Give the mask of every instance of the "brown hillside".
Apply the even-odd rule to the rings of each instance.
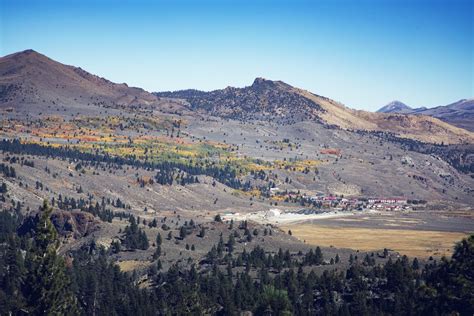
[[[0,58],[0,104],[4,107],[9,106],[14,107],[27,104],[47,105],[51,106],[86,105],[91,104],[107,106],[129,106],[152,105],[156,103],[158,98],[142,89],[130,87],[126,84],[117,84],[105,79],[91,74],[80,68],[62,64],[32,50],[27,50]]]
[[[341,104],[329,99],[315,95],[307,91],[299,89],[295,89],[296,92],[319,104],[326,111],[320,113],[320,117],[329,124],[333,124],[345,129],[360,130],[387,131],[403,137],[415,139],[426,142],[451,144],[462,143],[470,143],[474,142],[474,134],[468,131],[449,124],[433,117],[422,115],[409,115],[389,113],[375,113],[351,109],[346,107]]]

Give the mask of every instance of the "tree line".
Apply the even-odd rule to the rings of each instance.
[[[131,156],[123,157],[109,155],[108,153],[101,154],[97,149],[95,153],[84,152],[77,149],[66,146],[55,148],[38,144],[28,143],[23,143],[16,139],[12,140],[3,139],[0,143],[0,150],[11,153],[33,155],[65,159],[69,159],[73,161],[86,161],[97,164],[103,163],[120,167],[127,165],[148,170],[160,170],[156,177],[158,183],[168,184],[172,184],[169,179],[170,173],[174,170],[185,172],[189,177],[184,176],[184,183],[194,183],[197,175],[207,175],[228,186],[235,189],[248,189],[248,183],[243,183],[237,176],[236,171],[229,165],[220,166],[212,162],[189,164],[180,162],[170,161],[154,162],[138,160]]]

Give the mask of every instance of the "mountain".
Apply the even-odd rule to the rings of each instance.
[[[76,110],[80,111],[93,105],[105,107],[133,107],[158,105],[158,98],[140,88],[133,88],[124,83],[118,84],[92,74],[78,67],[65,65],[55,61],[33,50],[27,50],[0,58],[0,107],[4,108],[13,107],[17,112],[45,111],[50,110],[65,111]]]
[[[377,111],[379,113],[409,113],[413,111],[413,109],[405,104],[399,101],[395,100],[384,106]]]
[[[70,115],[100,113],[104,107],[119,114],[122,109],[149,109],[176,114],[178,110],[188,110],[190,115],[197,113],[244,121],[251,120],[259,120],[275,122],[279,124],[292,124],[303,121],[315,121],[329,127],[360,131],[380,131],[393,133],[398,136],[434,143],[472,143],[474,138],[473,134],[432,117],[421,115],[404,115],[392,113],[375,113],[353,110],[331,99],[292,86],[284,82],[257,78],[251,86],[240,88],[228,87],[224,89],[207,92],[192,90],[172,92],[150,93],[140,88],[129,87],[126,83],[118,84],[92,74],[80,68],[62,64],[32,50],[27,50],[0,58],[0,107],[6,111],[12,111],[18,115],[30,115],[66,113]]]
[[[292,86],[281,81],[273,81],[257,77],[251,86],[240,88],[228,87],[224,89],[207,92],[195,90],[184,90],[172,92],[156,92],[156,96],[163,98],[181,99],[186,101],[191,110],[229,119],[247,120],[252,119],[273,121],[282,124],[290,124],[300,121],[310,120],[319,122],[329,127],[336,127],[348,130],[391,132],[401,137],[410,138],[426,142],[437,143],[461,143],[474,141],[474,134],[432,117],[421,115],[405,115],[394,113],[374,113],[350,109],[342,104],[328,98]]]
[[[427,109],[415,109],[413,113],[418,114],[427,115],[435,117],[452,125],[460,127],[470,131],[474,131],[474,99],[463,99],[448,105],[436,107]]]
[[[462,99],[458,101],[448,105],[429,108],[424,107],[416,108],[411,108],[399,101],[394,101],[381,108],[376,112],[380,113],[389,113],[412,114],[431,116],[439,119],[450,124],[473,132],[474,130],[474,99]]]
[[[237,119],[241,120],[252,119],[276,119],[281,121],[290,122],[298,121],[304,118],[316,119],[318,112],[324,111],[317,101],[305,97],[297,93],[293,87],[281,81],[273,81],[262,78],[256,78],[251,86],[240,88],[228,87],[224,89],[207,92],[195,90],[185,90],[173,92],[167,92],[155,93],[158,97],[178,98],[187,100],[193,110],[201,110],[213,115],[231,119]]]

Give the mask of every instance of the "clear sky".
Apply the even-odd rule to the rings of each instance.
[[[31,48],[63,63],[75,65],[116,82],[123,82],[152,91],[174,90],[190,88],[210,90],[233,86],[240,87],[250,85],[255,77],[279,80],[337,100],[353,108],[375,110],[396,98],[414,107],[442,105],[474,96],[474,0],[385,0],[265,1],[261,0],[245,1],[186,1],[76,0],[52,1],[0,0],[0,55],[4,55]]]

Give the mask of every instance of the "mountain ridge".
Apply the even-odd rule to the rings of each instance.
[[[316,119],[315,111],[323,111],[323,109],[314,101],[297,94],[293,92],[293,87],[281,81],[273,81],[258,77],[253,81],[252,85],[241,88],[231,87],[229,86],[223,89],[214,90],[208,92],[190,89],[173,92],[154,93],[157,97],[180,98],[187,99],[192,110],[202,110],[212,115],[219,116],[230,119],[244,120],[249,119],[269,119],[276,118],[287,123],[301,119],[305,116]]]
[[[90,73],[79,67],[66,65],[53,60],[33,50],[27,50],[0,58],[0,108],[13,110],[30,115],[58,111],[87,114],[92,105],[105,108],[125,109],[145,108],[162,112],[176,113],[177,109],[223,117],[227,119],[272,121],[281,124],[291,124],[305,120],[316,121],[330,128],[338,128],[357,131],[382,131],[396,134],[398,136],[433,143],[474,143],[474,134],[429,116],[374,113],[351,109],[334,100],[290,85],[282,81],[275,81],[257,77],[251,85],[243,88],[228,87],[224,89],[207,92],[195,90],[184,90],[180,92],[150,93],[140,88],[130,87],[126,84],[118,84]]]
[[[81,106],[92,103],[101,104],[105,106],[135,106],[156,104],[158,100],[155,96],[141,88],[131,87],[124,83],[116,83],[104,78],[90,73],[79,67],[63,64],[33,50],[29,49],[24,51],[8,55],[0,58],[0,100],[3,106],[17,106],[23,104],[31,104],[44,103],[52,105],[66,104],[70,106]]]
[[[300,120],[313,120],[318,121],[330,127],[335,127],[349,130],[382,131],[390,132],[402,137],[433,143],[453,143],[474,142],[473,134],[463,129],[456,127],[432,117],[421,115],[404,115],[396,113],[375,113],[348,108],[343,104],[326,97],[318,95],[309,91],[294,87],[281,81],[276,81],[260,78],[256,78],[251,86],[242,88],[228,87],[223,89],[206,92],[192,89],[169,92],[154,92],[156,96],[161,97],[181,99],[189,103],[191,109],[205,112],[211,115],[235,119],[268,119],[273,120],[278,117],[278,123],[293,123]],[[278,88],[286,96],[281,98],[271,107],[266,106],[267,99],[261,96],[254,95],[269,87]],[[249,107],[248,100],[259,102],[251,111],[245,111]],[[289,106],[284,101],[289,99],[298,100]],[[256,109],[274,110],[274,112],[256,112]],[[232,102],[225,98],[232,94]],[[298,115],[294,115],[295,108],[299,108]],[[235,96],[239,96],[237,101]],[[250,97],[247,93],[251,93]]]
[[[404,108],[396,106],[390,107],[393,102],[392,102],[378,110],[377,112],[423,115],[434,117],[439,119],[454,126],[465,129],[474,133],[474,98],[469,99],[461,99],[458,101],[445,105],[437,106],[430,108],[423,107],[417,108]]]

